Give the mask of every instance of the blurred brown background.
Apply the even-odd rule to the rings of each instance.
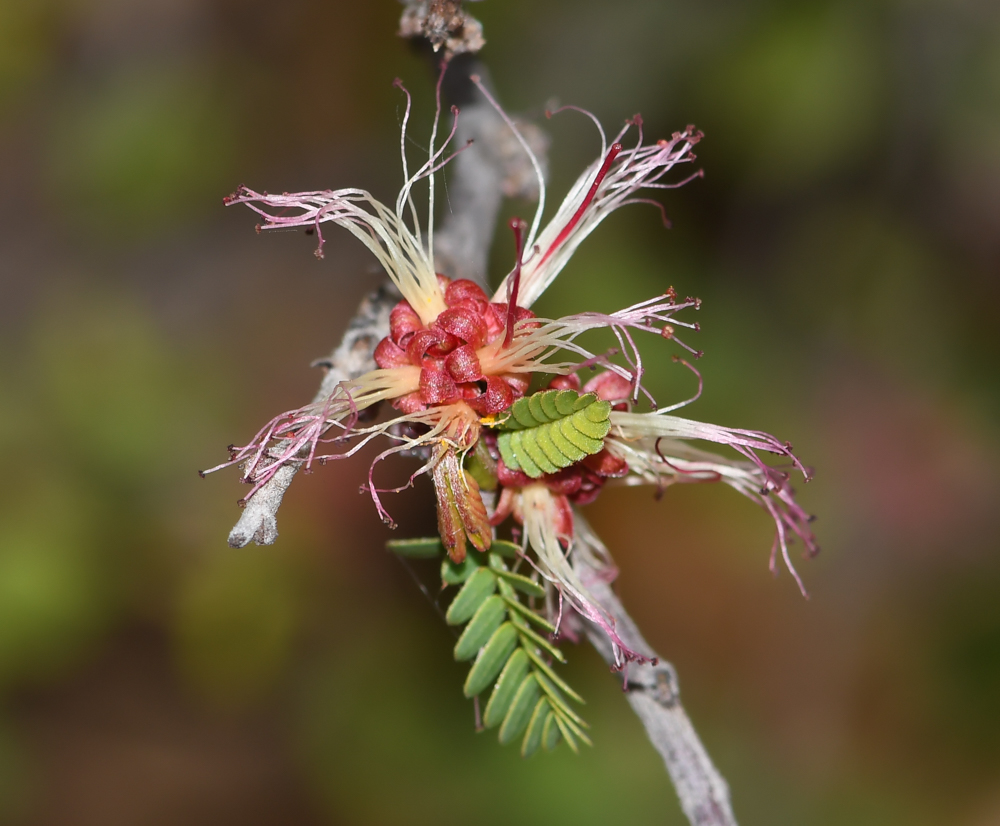
[[[568,677],[586,694],[596,748],[521,759],[474,730],[446,629],[399,562],[381,550],[388,533],[358,489],[364,457],[298,479],[285,502],[276,546],[233,551],[224,544],[242,491],[234,473],[196,477],[271,416],[311,398],[319,376],[307,364],[330,350],[360,296],[379,280],[358,243],[333,231],[322,263],[302,234],[253,235],[254,216],[220,204],[239,182],[274,191],[359,185],[391,200],[399,186],[397,74],[416,95],[415,142],[425,140],[431,97],[428,67],[395,36],[395,1],[0,0],[0,588],[0,820],[42,826],[347,824],[682,823],[663,768],[596,654],[573,647]],[[813,598],[803,602],[787,574],[772,580],[766,566],[772,531],[767,517],[728,489],[674,489],[656,504],[647,490],[608,490],[588,512],[621,564],[620,591],[654,645],[677,664],[687,706],[731,788],[741,824],[1000,825],[1000,557],[997,548],[1000,281],[1000,7],[991,0],[829,0],[825,2],[490,0],[471,7],[486,27],[485,59],[507,108],[537,119],[553,99],[591,108],[612,129],[639,110],[654,135],[694,122],[708,135],[698,152],[707,177],[664,197],[675,229],[663,231],[655,210],[635,206],[612,217],[585,245],[538,308],[545,314],[620,307],[673,286],[700,297],[705,395],[686,413],[719,424],[766,429],[792,441],[817,478],[799,493],[814,513],[824,553],[800,567]],[[592,127],[570,113],[549,122],[554,198],[598,151]],[[660,400],[683,398],[691,382],[655,343],[647,348]],[[424,485],[390,502],[407,533],[430,529],[430,490]],[[493,253],[494,278],[509,268],[513,250],[503,234]]]

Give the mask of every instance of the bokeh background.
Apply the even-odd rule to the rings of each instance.
[[[426,134],[432,91],[427,63],[394,35],[400,6],[390,0],[0,0],[0,696],[0,820],[40,826],[508,823],[683,823],[663,768],[601,661],[585,646],[570,650],[569,678],[586,694],[596,748],[521,759],[474,730],[448,632],[405,568],[381,548],[388,534],[359,488],[364,457],[297,479],[282,509],[278,544],[232,551],[225,542],[242,491],[234,473],[196,477],[275,413],[310,399],[319,378],[309,361],[330,351],[358,300],[379,278],[354,239],[332,232],[323,263],[302,234],[253,235],[254,216],[220,204],[239,182],[274,191],[361,185],[388,200],[398,189],[399,75],[417,96],[416,148]],[[698,152],[707,177],[663,197],[675,228],[664,231],[653,208],[622,210],[589,239],[539,307],[546,314],[621,307],[666,288],[700,296],[705,394],[687,413],[710,422],[768,430],[792,441],[817,477],[799,493],[817,520],[824,553],[799,566],[813,598],[804,602],[788,576],[767,573],[771,528],[765,515],[727,489],[610,490],[588,512],[621,564],[620,593],[653,644],[678,666],[685,703],[730,786],[741,824],[1000,825],[1000,559],[997,536],[1000,387],[1000,7],[992,0],[828,0],[824,1],[488,0],[472,7],[486,27],[485,59],[507,108],[537,120],[553,100],[589,107],[612,129],[639,110],[654,134],[696,122],[708,135]],[[568,113],[548,122],[555,197],[597,153],[597,137],[584,118]],[[691,376],[669,362],[666,343],[646,347],[660,399],[686,397]],[[391,502],[404,531],[420,535],[433,523],[425,484]],[[492,255],[495,279],[510,266],[513,245],[501,234]],[[504,213],[529,214],[530,204],[509,203]]]

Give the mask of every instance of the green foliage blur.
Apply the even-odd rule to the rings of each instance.
[[[595,748],[522,759],[475,729],[447,627],[435,611],[433,571],[389,557],[374,506],[357,491],[371,457],[360,456],[297,479],[282,509],[276,546],[231,550],[225,541],[243,491],[233,473],[197,478],[273,415],[311,398],[319,376],[307,364],[330,351],[361,296],[379,280],[358,244],[331,231],[323,263],[312,257],[314,239],[290,233],[255,236],[253,214],[222,208],[221,198],[241,182],[270,191],[358,186],[391,200],[399,184],[397,75],[415,94],[414,152],[424,142],[433,94],[428,63],[395,36],[395,0],[291,0],[280,5],[226,0],[0,0],[0,456],[0,821],[18,824],[371,824],[684,822],[661,764],[600,660],[586,646],[567,646],[567,679],[585,695]],[[801,491],[825,550],[799,566],[812,596],[802,601],[788,575],[769,576],[770,520],[728,489],[607,490],[587,513],[620,564],[619,592],[655,647],[678,666],[686,706],[727,779],[740,824],[989,826],[1000,822],[1000,425],[1000,7],[988,0],[765,0],[677,3],[666,0],[489,0],[469,6],[485,25],[487,62],[501,100],[551,133],[551,197],[556,201],[600,146],[591,124],[570,112],[543,119],[555,102],[588,107],[612,130],[639,111],[652,138],[694,122],[707,133],[698,153],[706,178],[662,195],[674,228],[664,231],[656,209],[628,207],[592,236],[537,308],[544,315],[616,309],[667,289],[699,296],[705,394],[686,412],[695,419],[770,431],[792,441],[817,478]],[[693,380],[655,340],[645,348],[651,386],[663,402],[690,396]],[[425,536],[434,521],[429,487],[424,484],[388,502],[404,533]],[[514,245],[501,229],[491,257],[495,280],[510,268]],[[532,204],[509,202],[502,217],[530,215]],[[383,472],[407,478],[405,461]]]

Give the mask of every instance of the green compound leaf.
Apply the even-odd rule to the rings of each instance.
[[[583,730],[588,725],[570,706],[568,700],[582,703],[583,699],[554,671],[549,658],[565,662],[562,652],[550,640],[531,625],[551,634],[555,629],[545,617],[521,602],[519,590],[535,596],[544,595],[544,588],[533,580],[509,571],[500,554],[470,554],[460,566],[444,564],[442,570],[446,584],[462,584],[445,617],[452,626],[468,622],[455,647],[454,655],[457,660],[474,660],[463,687],[465,697],[475,697],[493,687],[483,715],[485,728],[499,727],[499,740],[503,745],[522,737],[521,752],[526,758],[542,747],[552,749],[563,739],[576,751],[578,742],[590,742]]]
[[[563,680],[554,671],[535,651],[529,651],[528,656],[538,671],[550,680],[556,686],[569,696],[575,701],[582,704],[586,701]]]
[[[547,390],[519,399],[512,405],[509,416],[496,426],[500,431],[497,443],[504,462],[509,469],[522,471],[532,479],[554,473],[602,450],[610,427],[611,403],[600,399],[593,393],[581,395],[571,390]]]
[[[496,570],[495,574],[514,588],[528,595],[541,598],[545,596],[545,589],[535,581],[521,575],[503,570]]]
[[[531,622],[534,622],[546,631],[551,634],[555,632],[555,626],[550,623],[546,619],[519,602],[514,595],[506,593],[501,590],[501,594],[507,604],[508,608]]]
[[[518,629],[524,639],[525,646],[531,651],[534,645],[542,648],[551,656],[562,663],[566,662],[565,658],[561,651],[552,643],[529,627],[528,623],[523,620],[520,616],[511,616],[511,620]]]
[[[566,741],[568,745],[574,753],[578,753],[579,750],[574,737],[564,718],[557,714],[555,716],[556,722],[562,736]]]
[[[546,677],[543,673],[539,672],[536,676],[542,689],[556,713],[572,721],[581,727],[589,727],[587,723],[573,711],[561,696],[556,688]]]
[[[573,748],[573,743],[570,742],[570,737],[567,737],[567,732],[571,732],[574,738],[579,740],[590,746],[592,743],[588,735],[578,725],[565,715],[560,713],[557,708],[556,713],[557,722],[568,744]]]
[[[466,697],[476,697],[496,681],[482,717],[486,728],[500,727],[499,740],[504,745],[523,735],[520,754],[526,758],[542,747],[552,751],[563,739],[575,753],[579,742],[592,743],[584,730],[589,725],[569,706],[566,697],[583,704],[583,699],[555,673],[547,658],[565,662],[563,654],[547,637],[531,628],[531,623],[551,635],[556,629],[545,617],[522,603],[517,591],[535,597],[543,597],[546,589],[533,579],[509,571],[503,559],[523,557],[520,546],[504,540],[494,540],[490,554],[470,550],[463,562],[456,564],[445,556],[441,568],[443,586],[461,585],[445,616],[450,625],[467,624],[455,647],[454,655],[458,661],[475,659],[462,689]],[[510,419],[525,432],[543,416],[554,416],[588,398],[569,391],[547,391],[522,400],[526,404]],[[439,537],[389,541],[386,548],[401,556],[415,558],[440,557],[444,549]],[[592,400],[571,415],[594,408]]]

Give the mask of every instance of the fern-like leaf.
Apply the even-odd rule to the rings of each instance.
[[[502,458],[509,469],[522,471],[531,478],[539,478],[545,474],[555,473],[603,449],[604,440],[610,429],[611,404],[598,398],[593,392],[581,395],[571,390],[546,390],[519,399],[512,406],[506,419],[496,425],[500,431],[497,442]]]
[[[541,747],[551,751],[563,739],[572,750],[578,751],[578,741],[591,744],[584,731],[588,724],[570,707],[567,698],[579,703],[585,702],[554,670],[549,661],[566,662],[562,652],[547,638],[555,629],[546,618],[521,601],[521,594],[538,597],[544,595],[544,589],[532,579],[510,571],[503,559],[520,556],[520,547],[508,541],[494,540],[489,555],[471,551],[460,564],[444,558],[441,572],[443,585],[461,585],[446,611],[446,621],[451,625],[466,625],[455,647],[456,660],[474,660],[462,690],[466,697],[474,697],[493,687],[482,718],[486,728],[499,727],[499,740],[503,745],[521,737],[521,754],[527,758]],[[388,548],[401,555],[426,557],[444,552],[443,544],[436,539],[391,541]]]

